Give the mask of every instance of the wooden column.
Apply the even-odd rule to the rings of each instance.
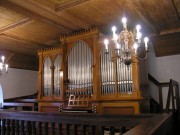
[[[39,57],[39,66],[38,79],[38,99],[41,99],[42,97],[42,85],[43,81],[42,83],[42,78],[43,72],[42,74],[43,70],[42,72],[43,66],[43,62],[44,64],[43,59],[43,51],[42,50],[38,53]]]
[[[93,65],[92,70],[93,68],[93,99],[95,100],[99,98],[100,92],[100,84],[99,86],[100,82],[100,61],[99,54],[100,56],[99,51],[98,37],[97,33],[93,38]]]

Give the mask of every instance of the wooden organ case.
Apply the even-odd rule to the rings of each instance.
[[[138,58],[133,58],[133,63],[128,67],[122,63],[117,60],[115,55],[113,43],[110,43],[109,56],[105,55],[105,49],[103,44],[103,40],[104,36],[99,32],[97,28],[91,28],[91,29],[84,31],[60,37],[61,47],[42,50],[38,51],[39,59],[39,78],[38,105],[39,111],[43,111],[50,112],[48,111],[56,112],[60,109],[68,108],[68,101],[71,100],[73,104],[72,106],[78,109],[85,105],[83,102],[85,102],[87,108],[93,108],[93,112],[101,114],[135,114],[144,113],[149,111],[149,99],[147,72],[146,61],[138,60]],[[81,99],[85,97],[89,97],[87,101]],[[112,57],[112,60],[107,59]]]

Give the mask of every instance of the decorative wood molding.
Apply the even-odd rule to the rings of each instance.
[[[23,19],[11,24],[0,28],[0,34],[2,34],[2,33],[10,30],[15,28],[20,27],[27,24],[31,23],[33,20],[28,18],[25,18]]]
[[[67,41],[65,42],[69,42],[73,40],[84,38],[91,36],[95,34],[96,34],[100,33],[98,29],[95,27],[91,28],[90,29],[81,31],[68,34],[69,35],[64,35],[60,36],[60,41],[62,42]]]
[[[0,0],[0,5],[5,8],[15,12],[19,14],[23,15],[27,17],[35,20],[41,23],[47,24],[49,26],[55,29],[57,29],[61,31],[63,32],[61,33],[69,33],[70,31],[69,29],[64,27],[64,26],[58,24],[52,21],[47,18],[37,14],[31,11],[20,6],[15,4],[12,2],[6,0],[2,0],[1,2]]]
[[[50,53],[55,52],[60,52],[61,54],[62,50],[60,47],[55,47],[57,48],[50,48],[42,49],[38,50],[38,55]]]
[[[88,1],[91,1],[89,0],[67,0],[55,6],[55,11],[58,12],[71,7],[84,3]]]

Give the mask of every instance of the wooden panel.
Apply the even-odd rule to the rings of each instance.
[[[52,102],[38,102],[38,111],[43,112],[59,112],[59,108],[61,104],[62,106],[62,103]]]
[[[102,114],[112,114],[110,115],[117,114],[134,114],[134,108],[132,107],[104,107],[103,110],[104,113]]]
[[[133,0],[128,2],[132,15],[133,13],[132,11],[134,11],[142,18],[139,18],[143,21],[146,21],[146,25],[147,24],[151,26],[151,30],[153,28],[157,32],[162,30],[163,29],[168,29],[172,28],[177,27],[179,26],[179,22],[178,17],[175,10],[173,5],[172,0],[167,0],[165,1],[161,0],[145,1],[138,0]],[[173,23],[172,21],[173,18]],[[140,21],[139,23],[141,23]]]
[[[7,35],[1,34],[0,37],[0,43],[1,41],[0,47],[1,49],[8,50],[14,52],[23,53],[21,54],[25,53],[23,54],[36,55],[37,53],[37,49],[40,49],[40,46],[36,46],[36,45],[34,46],[33,44],[20,42],[17,40]]]
[[[6,57],[5,62],[8,63],[9,67],[12,68],[24,69],[31,70],[36,70],[37,72],[38,68],[38,58],[35,56],[25,54],[19,53],[15,52],[17,53],[7,50],[5,51],[0,51],[0,54],[5,56]]]
[[[48,40],[57,39],[59,37],[60,33],[60,31],[59,30],[55,30],[50,27],[49,27],[46,25],[41,23],[35,22],[33,22],[24,26],[21,26],[21,28],[15,28],[7,32],[5,32],[6,34],[13,35],[19,37],[23,39],[34,41],[38,43],[43,43],[45,44]]]
[[[24,69],[31,70],[36,70],[37,72],[38,68],[38,58],[36,56],[21,54],[15,53],[8,61],[9,67],[12,68]]]
[[[72,30],[77,30],[82,27],[77,26],[79,25],[74,25],[73,21],[69,21],[67,20],[63,17],[64,18],[59,18],[59,16],[54,12],[55,8],[55,4],[52,3],[54,2],[48,2],[50,1],[44,0],[38,1],[38,3],[37,5],[37,1],[33,0],[28,0],[24,1],[20,0],[15,0],[17,1],[13,1],[13,3],[17,3],[15,4],[22,6],[31,11],[38,14],[39,15],[44,16],[48,19],[58,24],[67,29],[67,33],[68,32],[68,28],[70,30],[74,29]]]
[[[21,13],[22,15],[27,16],[27,17],[35,20],[39,22],[44,23],[52,27],[53,28],[55,27],[56,29],[60,29],[61,31],[65,33],[68,32],[68,29],[62,26],[51,20],[50,20],[44,16],[39,15],[23,7],[13,3],[14,2],[6,1],[2,1],[1,3],[1,7],[2,6],[17,13]],[[16,2],[18,1],[13,1]]]
[[[106,114],[138,114],[140,113],[139,102],[137,101],[132,102],[130,101],[124,101],[114,102],[111,101],[107,102],[103,102],[100,104],[99,105],[99,113]]]
[[[58,112],[59,111],[59,107],[47,106],[41,106],[41,112]]]
[[[157,57],[172,55],[180,54],[180,32],[172,34],[168,34],[159,36],[153,38],[153,42],[155,51]]]
[[[24,18],[25,17],[19,14],[17,14],[11,11],[7,10],[7,9],[0,6],[0,20],[1,24],[0,22],[0,28],[10,24],[14,22],[18,21]]]

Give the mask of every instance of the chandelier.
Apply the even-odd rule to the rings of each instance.
[[[113,35],[112,40],[116,47],[115,51],[116,53],[116,60],[120,59],[120,62],[124,62],[125,65],[129,66],[132,62],[132,57],[137,57],[142,60],[147,58],[148,46],[148,41],[149,41],[148,37],[144,37],[144,43],[141,42],[142,39],[141,26],[139,25],[136,26],[136,30],[133,31],[133,32],[127,29],[127,21],[126,17],[123,17],[122,20],[123,26],[123,30],[118,34],[116,34],[117,29],[114,25],[112,28]],[[104,41],[106,51],[105,54],[107,55],[109,54],[108,47],[109,41],[110,40],[106,39]],[[140,57],[142,53],[146,55],[143,55],[143,59],[142,57]],[[139,52],[138,50],[141,50],[139,54]],[[143,50],[145,51],[142,52],[142,50]],[[110,60],[112,59],[107,58]],[[143,47],[144,45],[144,49]],[[142,49],[139,49],[140,48]]]
[[[6,76],[8,72],[8,64],[5,63],[5,57],[3,56],[1,57],[0,68],[0,79],[2,77],[6,77]]]

